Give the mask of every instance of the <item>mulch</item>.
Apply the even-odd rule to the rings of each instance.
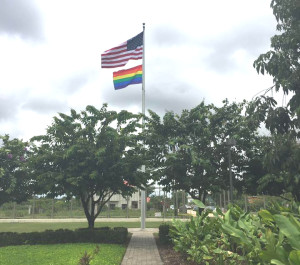
[[[180,253],[175,251],[172,246],[173,245],[166,245],[161,243],[157,235],[155,235],[155,238],[158,250],[164,265],[198,265],[195,263],[187,260],[187,257],[186,257]]]

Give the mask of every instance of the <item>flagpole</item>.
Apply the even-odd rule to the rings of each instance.
[[[143,70],[142,79],[142,115],[143,113],[142,122],[142,129],[144,132],[144,126],[145,122],[144,118],[145,112],[145,23],[143,23],[143,53],[142,72]],[[141,228],[142,230],[145,229],[146,209],[146,194],[145,190],[141,190]],[[146,173],[145,172],[145,165],[142,165],[142,172]]]

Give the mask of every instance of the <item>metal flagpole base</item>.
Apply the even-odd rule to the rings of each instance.
[[[144,230],[145,228],[146,211],[146,194],[145,190],[141,190],[141,229]],[[143,165],[142,168],[142,172],[145,172],[145,165]]]

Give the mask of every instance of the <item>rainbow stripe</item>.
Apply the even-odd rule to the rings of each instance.
[[[125,70],[121,70],[113,73],[113,79],[115,91],[116,90],[124,88],[129,85],[133,84],[137,84],[142,83],[142,65],[141,65]]]

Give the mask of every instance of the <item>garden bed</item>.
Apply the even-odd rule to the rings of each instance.
[[[157,247],[161,258],[164,264],[165,265],[197,265],[197,264],[187,260],[187,257],[178,252],[177,252],[174,250],[172,245],[168,244],[163,244],[161,243],[157,234],[154,234],[154,235],[156,242]]]

